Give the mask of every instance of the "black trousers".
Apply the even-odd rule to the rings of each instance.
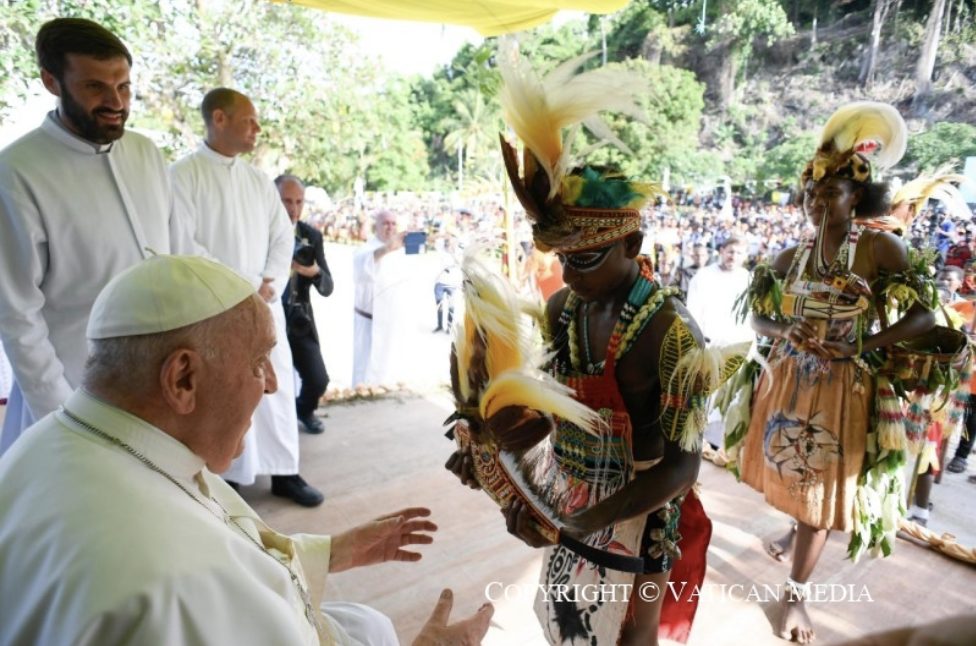
[[[299,416],[309,416],[317,409],[320,398],[326,391],[329,381],[329,377],[324,364],[318,339],[313,334],[298,336],[288,335],[288,340],[292,353],[294,366],[301,378],[301,389],[296,399],[296,408]]]
[[[967,459],[972,449],[974,441],[976,438],[976,393],[972,393],[970,397],[967,408],[965,412],[965,428],[967,437],[961,437],[954,456],[963,459]]]

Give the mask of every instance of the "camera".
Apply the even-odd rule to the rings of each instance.
[[[310,267],[315,264],[315,251],[314,246],[302,243],[296,248],[293,254],[293,261],[302,266]]]
[[[287,334],[293,336],[303,336],[307,335],[313,331],[314,325],[310,310],[311,310],[310,303],[296,302],[291,302],[285,307],[286,325]]]

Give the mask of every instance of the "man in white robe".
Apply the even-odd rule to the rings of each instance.
[[[731,237],[720,246],[717,262],[704,266],[695,273],[688,284],[687,309],[698,324],[710,347],[719,347],[754,341],[755,335],[748,316],[743,322],[737,322],[734,307],[736,299],[749,288],[750,273],[743,265],[745,258],[745,243],[737,238]],[[723,445],[724,421],[718,409],[712,405],[705,431],[705,438],[714,448]]]
[[[176,199],[183,209],[192,215],[195,239],[217,259],[245,276],[271,307],[279,339],[287,340],[284,312],[280,296],[288,281],[293,252],[294,238],[292,226],[271,179],[239,156],[253,150],[260,127],[254,106],[246,96],[230,89],[218,88],[205,95],[201,108],[207,129],[207,138],[195,152],[175,163],[171,170]],[[256,410],[244,452],[224,476],[234,484],[252,485],[257,475],[272,475],[272,493],[310,507],[320,505],[325,497],[299,475],[299,435],[291,352],[287,341],[276,345],[271,358],[282,380],[275,395],[265,398]]]
[[[394,341],[398,328],[397,312],[400,308],[396,301],[396,282],[403,277],[403,243],[405,232],[399,232],[396,216],[391,211],[381,210],[373,215],[373,237],[357,250],[353,258],[354,318],[353,386],[368,385],[393,385],[387,381],[391,372],[387,365],[397,351],[397,345]]]
[[[116,274],[153,253],[192,253],[196,250],[183,217],[174,205],[165,163],[155,145],[144,136],[125,130],[131,95],[129,74],[132,56],[117,37],[97,24],[83,19],[55,19],[40,27],[35,44],[44,87],[58,98],[58,108],[46,115],[41,125],[0,152],[0,335],[15,377],[0,439],[1,455],[33,421],[56,409],[80,382],[85,356],[84,332],[91,306],[100,289]]]
[[[406,508],[334,536],[277,534],[218,476],[240,452],[253,410],[264,394],[275,392],[276,376],[269,356],[276,337],[270,310],[247,281],[221,264],[199,257],[155,256],[115,277],[96,299],[87,331],[91,352],[81,385],[59,409],[32,427],[0,461],[0,627],[0,644],[89,645],[154,644],[262,646],[273,644],[324,644],[386,646],[399,643],[389,618],[362,604],[321,602],[328,573],[386,561],[418,561],[422,556],[409,547],[433,542],[427,508]],[[481,643],[493,610],[488,604],[464,621],[447,626],[451,595],[446,590],[432,616],[415,641],[416,645]]]
[[[717,262],[705,266],[697,271],[688,284],[687,305],[689,312],[697,323],[710,346],[724,346],[753,340],[755,335],[749,320],[737,322],[734,307],[735,301],[749,287],[750,273],[743,265],[745,258],[745,244],[735,237],[726,240],[719,249]]]

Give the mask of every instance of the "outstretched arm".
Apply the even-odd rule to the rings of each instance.
[[[437,527],[434,523],[424,519],[431,514],[428,508],[408,508],[378,518],[332,537],[331,554],[329,565],[329,572],[339,572],[357,567],[389,561],[417,561],[421,559],[421,554],[403,548],[410,545],[431,544],[434,540],[428,533],[436,531]]]
[[[472,615],[463,620],[448,625],[453,604],[453,591],[444,588],[432,613],[413,642],[411,646],[444,646],[448,645],[465,646],[475,646],[479,645],[487,632],[494,609],[490,603],[485,603]]]

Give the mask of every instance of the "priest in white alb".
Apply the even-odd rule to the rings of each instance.
[[[404,232],[399,232],[396,214],[383,208],[373,214],[373,236],[356,251],[353,257],[354,309],[353,386],[392,386],[405,376],[403,369],[397,369],[403,361],[403,353],[409,340],[404,338],[403,315],[414,305],[404,298],[408,293],[401,287],[411,276],[404,252]]]
[[[45,23],[37,33],[35,46],[44,87],[58,98],[57,108],[45,116],[40,126],[0,151],[0,336],[15,377],[0,439],[0,453],[6,450],[33,421],[56,409],[80,382],[85,358],[84,332],[92,303],[102,287],[116,274],[146,257],[151,251],[193,253],[196,248],[173,199],[164,159],[150,139],[125,129],[131,97],[130,72],[132,56],[118,37],[90,20],[60,18]]]
[[[207,131],[206,139],[195,152],[175,163],[171,170],[177,201],[192,217],[195,239],[217,259],[246,277],[270,306],[279,338],[286,340],[285,316],[280,296],[288,281],[294,248],[293,228],[273,183],[267,175],[240,157],[254,149],[260,128],[257,113],[251,101],[241,93],[223,87],[207,92],[200,108]],[[277,393],[265,399],[257,408],[243,454],[224,476],[236,485],[251,485],[257,475],[272,475],[272,493],[310,507],[320,505],[324,496],[299,475],[299,435],[291,352],[287,341],[274,347],[272,360],[281,379]]]

